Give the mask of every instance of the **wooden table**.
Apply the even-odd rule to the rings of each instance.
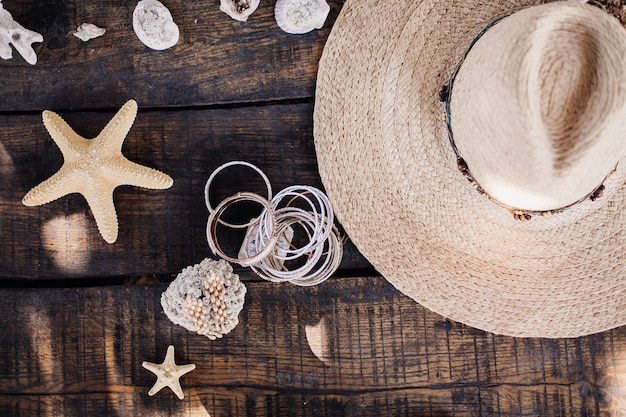
[[[274,0],[263,2],[247,23],[238,23],[219,11],[218,1],[166,1],[181,31],[180,43],[170,50],[153,52],[138,41],[132,29],[132,14],[136,1],[6,0],[2,3],[24,27],[41,32],[46,40],[36,46],[39,62],[31,67],[18,55],[0,63],[0,232],[0,416],[606,416],[626,413],[626,328],[577,339],[518,339],[485,333],[439,317],[399,293],[372,269],[349,241],[339,273],[324,284],[309,288],[265,282],[238,268],[249,289],[239,325],[222,339],[212,341],[171,323],[160,308],[160,295],[180,270],[211,256],[205,237],[207,213],[202,192],[209,174],[223,162],[246,159],[266,171],[276,191],[294,183],[321,187],[312,135],[312,118],[317,63],[330,30],[342,6],[341,0],[331,0],[331,13],[323,29],[304,35],[289,35],[278,29],[273,17]],[[24,207],[20,200],[29,189],[59,170],[63,157],[41,123],[42,109],[58,111],[81,136],[94,137],[124,102],[134,97],[141,109],[122,149],[132,161],[163,170],[174,178],[174,187],[162,192],[124,186],[114,193],[121,231],[115,245],[103,241],[83,197],[74,194],[40,207]],[[181,379],[186,398],[179,400],[166,388],[153,397],[146,395],[156,377],[141,367],[142,361],[161,362],[168,345],[175,345],[177,363],[195,363],[198,368]],[[258,181],[233,175],[216,188],[223,195],[261,186]],[[70,35],[84,21],[108,28],[104,36],[85,43]],[[621,3],[607,0],[611,11],[621,12]],[[225,247],[236,248],[236,237],[226,238]]]

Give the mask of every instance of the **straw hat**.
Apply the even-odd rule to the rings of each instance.
[[[388,281],[409,297],[441,315],[490,332],[516,336],[573,337],[597,332],[626,324],[626,162],[624,158],[626,147],[626,31],[617,20],[601,9],[578,1],[550,3],[470,0],[461,2],[378,0],[348,0],[328,39],[319,67],[314,118],[314,135],[321,177],[341,223],[360,251]]]

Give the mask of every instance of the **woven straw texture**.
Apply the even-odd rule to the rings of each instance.
[[[539,337],[578,337],[626,324],[626,257],[624,250],[626,215],[625,160],[605,182],[605,195],[597,201],[585,201],[561,213],[524,222],[515,221],[507,211],[480,195],[458,171],[456,158],[448,140],[443,104],[438,99],[438,92],[448,81],[475,37],[490,21],[538,3],[529,0],[487,2],[472,0],[462,2],[349,0],[345,5],[328,39],[319,67],[314,118],[314,133],[320,173],[338,218],[359,250],[394,287],[424,306],[448,318],[497,334]],[[592,7],[575,2],[575,7]]]

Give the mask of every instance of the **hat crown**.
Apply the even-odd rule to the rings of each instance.
[[[450,107],[451,127],[458,152],[466,162],[473,177],[490,196],[508,206],[535,211],[559,209],[576,202],[594,191],[612,171],[624,153],[622,141],[626,132],[626,32],[618,21],[596,7],[576,2],[568,2],[529,8],[514,14],[493,25],[475,42],[465,58],[451,87]]]

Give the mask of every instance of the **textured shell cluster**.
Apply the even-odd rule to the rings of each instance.
[[[168,287],[161,297],[161,303],[166,314],[172,322],[213,340],[220,338],[231,331],[238,323],[238,316],[243,307],[246,292],[246,288],[237,275],[233,273],[232,267],[224,260],[217,261],[207,258],[198,264],[185,268]]]

